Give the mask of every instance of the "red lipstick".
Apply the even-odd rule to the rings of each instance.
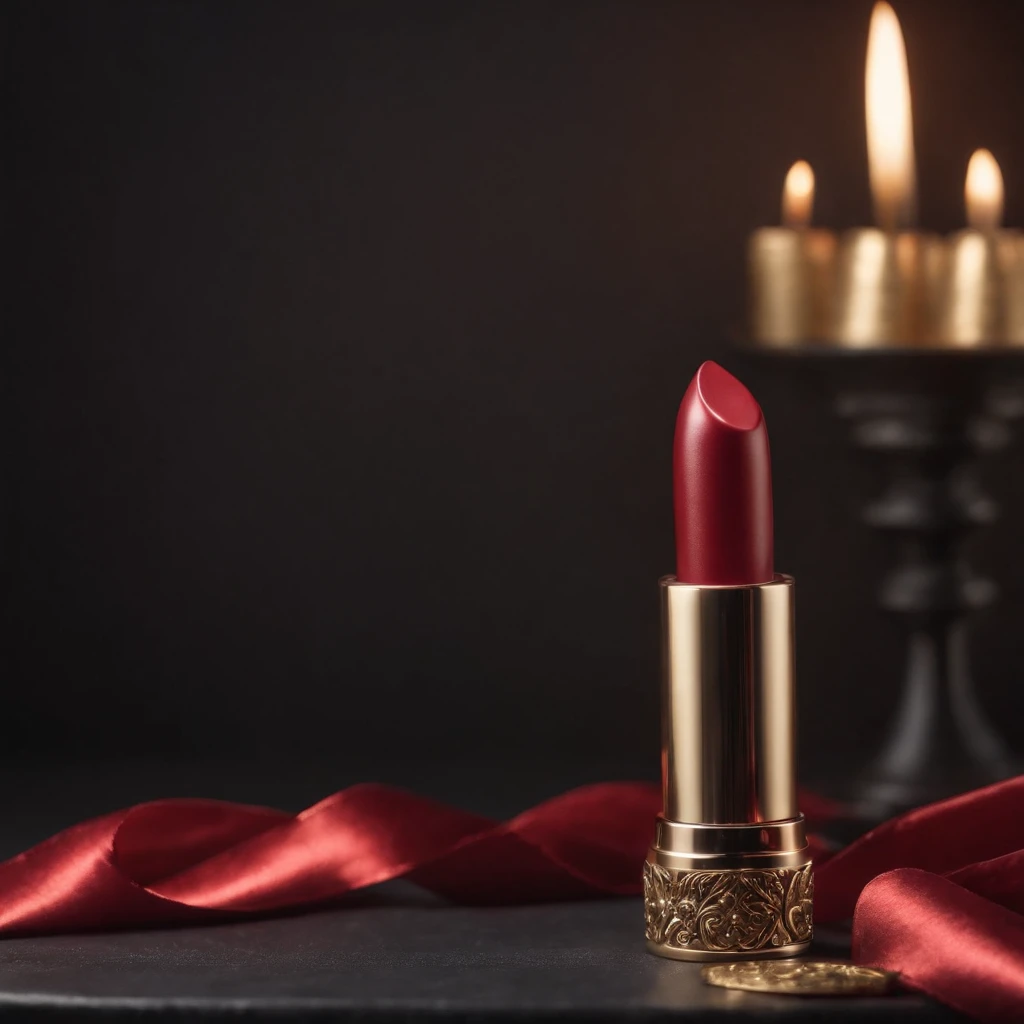
[[[690,584],[724,586],[767,582],[773,578],[773,519],[770,457],[767,432],[760,406],[742,383],[714,362],[705,362],[699,369],[682,399],[676,422],[674,450],[674,482],[677,580]]]
[[[699,368],[679,407],[673,451],[677,574],[660,580],[663,632],[662,705],[663,809],[644,871],[647,948],[673,959],[711,961],[793,956],[805,951],[811,941],[813,882],[802,819],[795,800],[794,580],[773,570],[773,515],[769,446],[763,414],[755,398],[736,378],[709,361]]]

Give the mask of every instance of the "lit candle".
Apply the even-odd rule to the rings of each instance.
[[[997,162],[988,149],[977,149],[969,160],[965,182],[965,203],[967,223],[971,229],[980,232],[995,232],[1001,227],[1004,203],[1004,190],[1002,173]]]
[[[994,275],[994,303],[995,309],[987,329],[988,336],[981,339],[994,343],[1005,341],[1015,344],[1024,344],[1024,238],[1020,231],[1003,229],[1004,190],[1002,173],[996,160],[987,149],[978,149],[970,158],[965,183],[965,204],[968,226],[976,231],[990,234],[995,240],[997,266]]]
[[[815,193],[815,180],[812,168],[805,160],[793,164],[786,176],[782,196],[782,226],[761,228],[752,235],[749,250],[749,264],[751,283],[751,333],[756,342],[772,346],[786,346],[823,339],[829,317],[830,284],[835,238],[832,232],[810,229]]]
[[[897,18],[889,3],[877,2],[872,13],[865,73],[865,99],[869,174],[877,227],[851,231],[845,235],[839,252],[834,337],[840,344],[856,347],[913,345],[929,335],[930,308],[941,259],[941,248],[933,238],[908,230],[915,219],[916,183],[910,90],[905,47]]]
[[[912,225],[916,213],[916,179],[910,90],[905,45],[898,19],[889,3],[877,2],[872,12],[865,70],[865,102],[869,174],[877,226],[891,233]]]
[[[785,178],[782,201],[782,226],[797,229],[805,229],[810,225],[815,195],[815,179],[813,170],[807,161],[799,160],[792,165]]]
[[[970,157],[965,182],[965,209],[968,228],[956,234],[950,241],[948,276],[944,287],[939,326],[939,340],[954,346],[973,346],[999,343],[1021,331],[1023,295],[1018,271],[1020,240],[1019,234],[1001,230],[1004,199],[1003,178],[998,164],[989,150],[979,149]]]

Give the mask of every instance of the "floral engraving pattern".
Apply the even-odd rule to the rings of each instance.
[[[682,949],[721,952],[755,951],[810,940],[812,931],[813,876],[810,863],[800,868],[703,870],[672,870],[647,862],[644,867],[644,891],[647,940],[660,944]]]

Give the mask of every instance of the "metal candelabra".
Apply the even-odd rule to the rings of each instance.
[[[1006,349],[938,350],[832,350],[807,348],[763,354],[813,364],[825,370],[838,415],[849,424],[853,446],[880,457],[887,473],[881,494],[864,507],[863,520],[887,539],[892,562],[879,591],[879,606],[900,618],[906,637],[906,659],[899,706],[881,748],[858,776],[848,795],[858,820],[873,822],[926,802],[996,781],[1015,772],[1013,757],[977,701],[970,666],[967,621],[970,614],[990,604],[996,598],[996,585],[973,572],[962,551],[966,536],[994,520],[998,508],[980,486],[977,474],[979,457],[1008,443],[1011,421],[1024,413],[1024,387],[1013,376],[1024,371],[1024,353]]]

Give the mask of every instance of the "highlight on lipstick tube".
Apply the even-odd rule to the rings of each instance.
[[[660,580],[662,627],[662,747],[663,809],[643,871],[647,946],[653,953],[680,960],[721,961],[794,956],[806,950],[812,937],[813,876],[795,782],[794,580],[770,570],[772,510],[767,435],[759,406],[742,384],[716,364],[706,363],[698,372],[680,408],[675,440],[678,573],[690,572],[686,581],[671,575]],[[689,558],[686,552],[703,543],[737,549],[751,533],[760,539],[741,562]],[[732,577],[742,572],[751,583],[734,583]]]

